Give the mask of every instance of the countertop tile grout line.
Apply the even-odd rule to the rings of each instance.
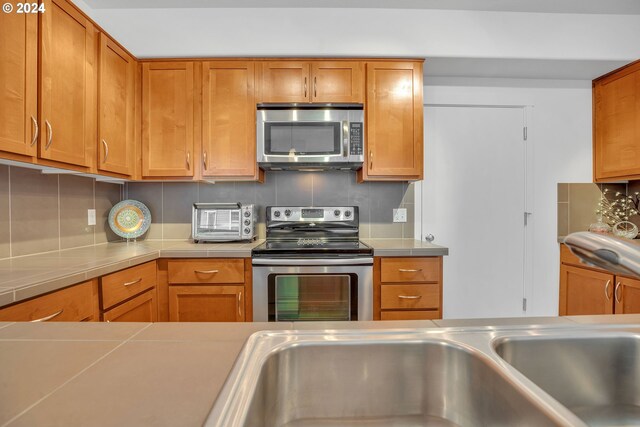
[[[0,427],[5,427],[15,421],[49,397],[77,378],[98,363],[133,339],[137,335],[151,326],[152,324],[150,323],[139,330],[115,347],[77,373],[42,397],[9,420]]]

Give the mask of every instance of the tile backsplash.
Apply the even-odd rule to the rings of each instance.
[[[120,239],[110,229],[107,223],[108,214],[111,207],[122,199],[123,186],[115,184],[95,181],[94,179],[72,175],[61,175],[43,174],[38,170],[4,165],[0,165],[0,258],[5,258],[91,245]],[[87,226],[87,209],[96,209],[96,226]]]
[[[574,232],[583,231],[587,231],[590,225],[598,220],[596,212],[598,204],[602,197],[605,189],[608,189],[608,194],[614,197],[617,192],[626,195],[635,195],[636,192],[640,192],[640,181],[632,181],[628,183],[597,184],[591,183],[559,183],[557,188],[558,192],[558,236],[562,237]],[[640,227],[640,216],[631,216],[629,220]]]
[[[132,182],[127,184],[125,190],[127,198],[138,200],[148,205],[152,215],[152,224],[145,238],[150,239],[189,239],[191,235],[191,205],[196,202],[231,202],[252,203],[258,205],[260,216],[258,227],[259,238],[265,236],[264,218],[264,207],[273,205],[312,206],[356,205],[360,207],[360,233],[362,238],[413,237],[414,229],[414,210],[413,185],[406,182],[368,182],[357,184],[354,172],[343,171],[311,172],[283,172],[267,172],[264,184],[248,182],[189,183],[167,182],[162,183]],[[392,223],[392,209],[402,207],[407,209],[407,223]]]

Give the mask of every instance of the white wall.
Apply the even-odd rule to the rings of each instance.
[[[557,182],[592,182],[591,81],[501,81],[477,79],[473,81],[450,80],[445,82],[433,81],[434,86],[424,86],[425,103],[434,104],[493,105],[530,105],[528,119],[529,139],[532,143],[533,161],[533,214],[530,224],[533,229],[533,281],[527,314],[531,316],[558,315],[559,248],[557,238]],[[420,218],[416,218],[416,230],[420,230]],[[471,211],[484,207],[470,207]],[[481,192],[482,182],[477,184]],[[436,242],[446,246],[446,242]]]
[[[211,56],[374,56],[506,58],[527,58],[573,60],[632,60],[640,56],[640,15],[595,15],[407,9],[370,9],[324,8],[320,9],[298,8],[294,9],[256,8],[92,9],[80,0],[77,4],[135,55],[141,57],[174,56],[178,57]]]

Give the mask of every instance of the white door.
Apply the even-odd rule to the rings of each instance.
[[[422,235],[433,234],[437,240],[433,242],[450,248],[450,253],[444,260],[443,318],[515,317],[524,315],[523,302],[525,295],[525,236],[524,213],[526,209],[526,153],[523,131],[525,116],[523,107],[425,106],[425,171],[421,195]]]

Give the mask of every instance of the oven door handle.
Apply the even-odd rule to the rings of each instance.
[[[264,258],[254,258],[252,262],[252,266],[333,266],[356,265],[373,265],[373,257],[366,257],[364,258],[296,258],[272,258],[268,259]]]

